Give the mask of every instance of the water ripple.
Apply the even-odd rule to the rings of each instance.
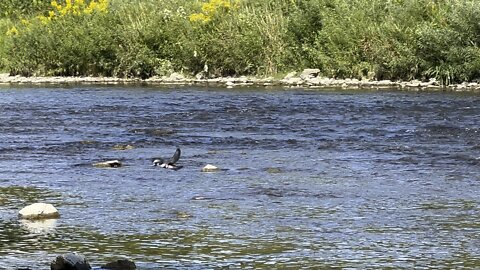
[[[139,269],[273,268],[300,269],[340,268],[345,269],[476,269],[480,267],[480,227],[479,170],[480,108],[476,94],[462,94],[372,91],[238,90],[191,88],[117,87],[53,87],[38,88],[1,86],[0,92],[0,269],[14,269],[28,266],[33,269],[46,269],[50,260],[59,254],[74,251],[85,254],[95,267],[111,259],[125,256],[135,261]],[[54,222],[28,223],[17,219],[18,210],[27,204],[39,201],[53,203],[60,211],[62,217]],[[182,148],[181,170],[175,172],[151,167],[150,157],[171,157],[177,145]],[[93,167],[94,162],[119,158],[125,166],[118,169],[101,169]],[[223,169],[214,173],[203,173],[199,170],[207,164],[213,164]]]

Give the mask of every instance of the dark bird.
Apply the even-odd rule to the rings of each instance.
[[[178,166],[174,164],[180,159],[181,152],[180,148],[177,148],[172,158],[165,160],[162,158],[152,158],[153,166],[159,166],[162,168],[177,170],[182,168],[184,166]]]

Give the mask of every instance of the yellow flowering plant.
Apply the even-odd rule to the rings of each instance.
[[[62,1],[52,0],[50,3],[51,10],[50,10],[44,15],[39,15],[34,18],[41,22],[43,24],[47,24],[56,19],[67,16],[76,16],[89,15],[95,13],[108,13],[109,0],[66,0]],[[18,35],[22,29],[27,29],[31,24],[30,20],[24,19],[21,20],[22,26],[14,26],[9,29],[6,34],[11,36],[14,35]]]
[[[227,11],[238,8],[239,0],[211,0],[206,2],[201,5],[201,12],[197,13],[194,13],[189,16],[189,20],[192,22],[198,22],[207,23],[211,21],[217,15],[222,12]]]
[[[61,17],[71,15],[80,15],[91,14],[95,12],[104,13],[108,12],[109,0],[91,0],[87,2],[86,0],[65,0],[65,3],[63,4],[58,3],[57,0],[51,0],[51,6],[54,10],[49,11],[47,18],[51,20],[56,17]]]

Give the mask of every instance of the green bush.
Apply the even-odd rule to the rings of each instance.
[[[26,16],[46,11],[50,5],[50,1],[38,0],[0,0],[0,18],[6,18],[19,17]]]
[[[195,48],[199,62],[196,72],[203,68],[205,64],[209,67],[210,73],[214,75],[224,75],[273,74],[280,70],[285,61],[287,44],[286,39],[286,28],[284,16],[282,10],[274,5],[267,4],[257,5],[255,9],[249,6],[242,6],[231,12],[223,14],[211,22],[205,23],[193,23],[192,35],[195,41],[191,46]]]
[[[449,12],[434,24],[424,26],[418,30],[416,42],[417,56],[422,62],[423,75],[427,77],[434,77],[440,80],[446,84],[473,80],[480,78],[480,49],[478,46],[480,39],[480,8],[475,1],[463,1],[462,3],[452,2],[448,10]]]
[[[94,75],[113,75],[114,62],[116,57],[115,38],[110,28],[111,21],[109,16],[96,15],[98,16],[69,16],[58,19],[49,24],[33,23],[24,28],[19,30],[19,34],[12,36],[12,46],[9,51],[10,69],[12,74],[33,75],[58,75],[71,76]]]
[[[8,67],[7,61],[8,63],[8,55],[7,57],[8,48],[10,47],[8,43],[11,40],[4,34],[0,34],[0,72],[7,72],[8,70],[7,65]],[[13,26],[10,20],[3,18],[5,19],[0,19],[0,33],[7,33],[8,30]]]
[[[107,12],[48,17],[52,8],[47,1],[7,0],[1,2],[0,31],[7,34],[0,36],[0,68],[14,74],[35,75],[95,75],[144,78],[178,71],[193,75],[202,72],[209,76],[270,75],[306,68],[319,68],[324,76],[343,78],[347,77],[377,79],[407,80],[436,78],[445,84],[480,79],[480,24],[480,6],[473,0],[460,1],[454,0],[360,0],[274,0],[270,1],[238,0],[197,1],[187,0],[111,0]]]

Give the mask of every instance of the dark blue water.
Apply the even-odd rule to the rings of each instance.
[[[480,262],[480,96],[476,94],[370,91],[337,91],[182,88],[161,88],[134,86],[4,87],[0,87],[0,270],[28,266],[49,270],[49,263],[57,255],[72,251],[83,253],[95,267],[110,260],[126,257],[135,261],[139,269],[285,268],[292,269],[333,268],[390,269],[479,269]],[[62,218],[44,223],[34,223],[18,220],[17,213],[23,207],[34,202],[53,203],[59,210]],[[177,145],[182,148],[181,171],[171,171],[150,166],[150,158],[158,156],[171,157]],[[116,169],[93,168],[92,163],[119,158],[126,166]],[[211,163],[224,170],[214,173],[201,173],[201,167]],[[128,145],[134,149],[119,150]]]

